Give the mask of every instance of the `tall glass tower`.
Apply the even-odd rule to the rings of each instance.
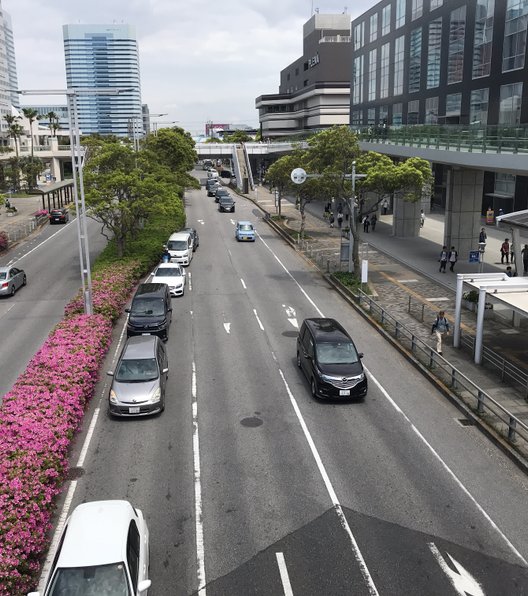
[[[0,86],[4,89],[18,89],[18,84],[15,54],[14,41],[11,18],[7,12],[2,8],[0,0]],[[3,117],[7,114],[11,114],[11,106],[13,105],[19,109],[19,94],[0,91],[0,131],[5,132],[7,129],[7,124]]]
[[[143,133],[142,111],[138,47],[134,29],[127,25],[111,24],[113,25],[63,25],[67,88],[119,88],[128,90],[118,95],[78,95],[79,121],[82,134],[98,133],[104,135],[130,136]]]

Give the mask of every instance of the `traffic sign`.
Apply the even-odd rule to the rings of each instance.
[[[304,169],[300,168],[295,168],[291,173],[291,180],[296,184],[301,184],[305,182],[307,177],[306,171]]]
[[[469,263],[477,263],[479,262],[479,258],[480,252],[479,250],[473,250],[469,251]]]

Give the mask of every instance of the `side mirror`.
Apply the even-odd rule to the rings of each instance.
[[[185,278],[186,274],[186,272],[187,271],[183,270],[182,274]]]
[[[131,309],[130,308],[126,308],[125,311],[126,313],[130,313],[131,311]]]
[[[364,353],[360,352],[359,354],[358,352],[358,356],[360,359],[364,357]]]
[[[110,376],[114,376],[114,371],[107,371],[107,375]]]
[[[138,583],[138,587],[137,588],[139,593],[141,593],[147,590],[151,587],[151,583],[152,583],[150,579],[146,580],[144,580]]]

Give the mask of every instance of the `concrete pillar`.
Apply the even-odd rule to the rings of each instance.
[[[393,207],[393,235],[397,237],[415,237],[419,236],[421,201],[414,202],[406,201],[397,195],[394,200]]]
[[[478,170],[459,168],[451,168],[448,172],[448,177],[445,218],[444,243],[449,249],[453,245],[459,254],[459,259],[464,260],[468,258],[469,250],[478,250],[478,239],[481,226],[481,216],[484,173]]]
[[[58,158],[52,157],[50,163],[50,173],[52,177],[52,181],[54,177],[56,181],[57,182],[62,181],[62,170],[61,166],[60,161]]]

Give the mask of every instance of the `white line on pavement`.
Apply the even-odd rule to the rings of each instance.
[[[244,289],[247,289],[247,287],[243,279],[241,278],[240,280],[242,285]]]
[[[187,275],[188,279],[189,292],[190,291],[192,291],[192,275],[190,271],[189,271]]]
[[[75,219],[74,219],[59,230],[55,232],[50,236],[41,242],[33,248],[26,253],[21,256],[18,260],[20,260],[28,256],[36,250],[43,246],[46,243],[53,238],[58,234],[62,232],[67,228],[73,223],[74,223]],[[13,264],[10,261],[9,265]]]
[[[259,326],[262,331],[264,331],[264,327],[257,313],[256,309],[253,309],[253,311]]]
[[[284,554],[281,552],[277,552],[276,555],[277,562],[285,596],[293,596],[293,591],[291,585],[287,568],[285,561]]]

